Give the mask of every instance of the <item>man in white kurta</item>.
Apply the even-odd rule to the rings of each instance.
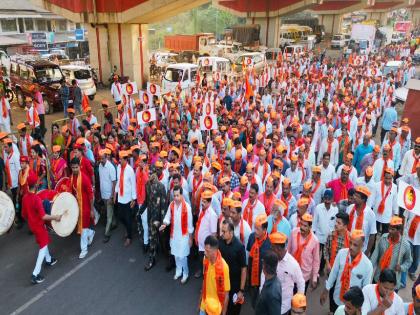
[[[185,283],[189,276],[188,257],[192,243],[192,234],[194,230],[193,225],[192,214],[190,205],[186,202],[181,193],[181,190],[178,185],[173,191],[174,200],[171,203],[163,221],[164,225],[161,226],[161,230],[165,229],[169,224],[170,228],[170,240],[171,254],[175,257],[176,271],[174,278],[176,280],[182,276],[181,283]]]
[[[376,216],[376,220],[382,224],[388,225],[391,219],[392,215],[398,215],[399,210],[398,206],[397,197],[398,193],[396,184],[392,183],[393,177],[393,171],[388,168],[384,175],[384,179],[377,183],[375,185],[373,201],[373,209]]]
[[[362,289],[364,297],[364,302],[362,306],[362,314],[367,314],[379,308],[383,311],[379,314],[390,315],[400,315],[404,314],[404,306],[403,301],[399,295],[394,292],[389,292],[390,296],[386,297],[382,297],[379,287],[382,284],[371,284],[367,285]],[[391,284],[390,282],[385,282],[387,286]],[[388,308],[385,306],[389,303],[390,304]],[[379,297],[380,301],[378,301],[378,293]],[[383,301],[387,298],[387,302]]]

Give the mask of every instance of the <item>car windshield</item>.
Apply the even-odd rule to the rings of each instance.
[[[359,47],[362,49],[366,49],[368,44],[368,42],[366,41],[360,41],[359,43]]]
[[[168,68],[166,71],[165,76],[165,80],[173,82],[179,82],[182,78],[183,74],[183,70],[179,69]]]
[[[333,35],[333,40],[341,40],[341,36],[337,35],[335,35],[334,37]]]
[[[80,80],[84,80],[92,78],[91,77],[90,71],[86,69],[79,69],[81,70],[74,71],[74,75],[76,79]]]
[[[54,67],[48,66],[49,67],[45,67],[37,68],[34,70],[37,80],[41,83],[53,82],[57,82],[64,78],[58,66]]]

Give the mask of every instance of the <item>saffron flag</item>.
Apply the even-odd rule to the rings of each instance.
[[[147,92],[152,95],[160,96],[161,94],[161,88],[160,86],[153,83],[148,82],[147,85]]]
[[[253,94],[252,87],[249,81],[249,77],[248,74],[245,78],[245,96],[248,101]]]
[[[81,103],[83,112],[86,112],[88,107],[89,107],[89,101],[87,95],[83,93],[82,104]]]
[[[207,131],[215,129],[218,129],[217,117],[218,116],[213,114],[211,115],[204,115],[200,117],[200,129],[203,131]]]
[[[145,124],[149,124],[148,123],[156,120],[156,108],[150,108],[152,109],[145,110],[137,113],[137,120],[139,125]]]
[[[151,106],[153,105],[153,95],[145,91],[140,90],[139,92],[139,96],[140,102],[150,107]]]
[[[420,190],[405,182],[403,180],[399,180],[398,185],[398,197],[397,195],[398,206],[403,208],[410,212],[414,213],[416,215],[420,215]]]
[[[128,95],[138,94],[138,90],[136,82],[128,82],[123,85],[123,92]]]

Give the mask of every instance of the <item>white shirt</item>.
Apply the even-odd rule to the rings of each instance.
[[[374,162],[373,167],[373,178],[375,182],[379,182],[381,180],[383,172],[384,166],[384,162],[383,158],[379,158]],[[394,170],[394,164],[393,160],[389,159],[388,158],[387,163],[388,168],[390,168]]]
[[[334,289],[333,298],[334,296],[334,302],[338,305],[344,304],[340,301],[341,280],[342,272],[343,272],[349,250],[348,248],[342,248],[338,252],[330,273],[326,282],[325,288],[328,290]],[[358,265],[354,267],[351,271],[350,282],[350,287],[355,286],[363,287],[371,283],[371,281],[373,274],[373,267],[371,262],[367,256],[362,252],[362,257]]]
[[[376,224],[376,217],[374,213],[370,207],[366,205],[364,212],[363,222],[362,229],[364,233],[365,237],[365,238],[363,249],[364,252],[367,248],[368,243],[369,239],[369,236],[377,233]],[[351,227],[351,231],[355,229],[356,224],[358,215],[357,216],[357,211],[355,211],[354,218]],[[347,207],[347,212],[350,216],[350,214],[355,205],[353,204]]]
[[[362,306],[362,314],[366,314],[371,311],[377,308],[378,304],[378,300],[376,292],[376,288],[377,284],[369,284],[362,289],[364,297],[364,302]],[[393,298],[391,306],[385,310],[384,315],[400,315],[404,314],[404,306],[403,302],[401,298],[397,293],[393,292]]]
[[[334,166],[331,164],[329,164],[327,168],[324,168],[321,164],[321,179],[322,183],[321,186],[323,186],[327,183],[331,181],[336,178],[336,175]]]
[[[9,113],[10,109],[10,104],[7,98],[3,97],[4,98],[0,98],[0,124],[9,129],[7,130],[3,130],[1,131],[10,132],[10,117]],[[3,117],[3,108],[2,104],[3,100],[4,100],[6,107],[6,117]]]
[[[247,243],[248,245],[248,240],[251,233],[252,232],[248,222],[242,219],[239,224],[234,227],[234,234],[241,243],[246,247]],[[240,235],[241,224],[243,224],[243,227],[244,241],[241,240]]]
[[[20,163],[20,156],[18,150],[13,150],[13,153],[4,157],[4,162],[6,166],[7,161],[9,161],[10,172],[12,184],[11,188],[15,188],[18,187],[18,180],[19,172],[21,168]],[[7,173],[6,172],[5,178],[6,181],[7,179]]]
[[[111,198],[112,196],[112,186],[113,184],[116,180],[116,169],[112,163],[108,160],[107,160],[104,166],[101,162],[99,165],[99,172],[100,186],[101,198],[106,200]]]
[[[121,101],[122,87],[120,83],[118,82],[113,82],[111,86],[111,93],[113,97],[115,102],[119,102]]]
[[[256,203],[254,206],[253,210],[252,223],[251,228],[253,232],[256,218],[259,214],[264,214],[265,212],[265,208],[263,204],[257,199],[256,198]],[[242,217],[244,217],[244,212],[249,201],[249,198],[248,198],[243,202],[242,209]]]
[[[415,162],[415,154],[414,149],[410,149],[412,150],[407,151],[404,155],[399,172],[401,176],[408,175],[412,173],[413,166]]]
[[[334,139],[332,143],[331,149],[330,162],[333,166],[337,166],[338,162],[339,152],[339,145],[337,139]],[[321,143],[318,155],[318,163],[321,164],[323,153],[328,151],[328,141],[326,140],[324,141],[323,142],[321,138]]]
[[[366,181],[365,176],[360,176],[362,177],[358,177],[356,181],[355,186],[364,186],[368,187],[368,188],[371,193],[372,194],[368,197],[367,204],[368,206],[372,208],[373,206],[373,201],[375,186],[376,183],[374,181],[372,176],[367,184]]]
[[[285,176],[290,179],[291,185],[291,191],[293,195],[293,196],[297,197],[301,190],[303,173],[302,174],[302,170],[300,167],[296,167],[295,171],[292,171],[291,167],[287,169],[285,173]]]
[[[331,204],[329,210],[326,209],[325,203],[320,203],[315,208],[313,220],[313,226],[312,224],[314,234],[316,235],[320,243],[321,244],[325,244],[328,236],[334,229],[336,219],[336,215],[339,209]]]
[[[26,135],[25,137],[20,136],[19,139],[19,144],[20,152],[21,152],[23,156],[29,156],[30,152],[28,152],[27,147],[27,139]],[[32,146],[33,138],[30,136],[28,136],[29,141],[30,145],[31,146]]]
[[[374,194],[373,201],[373,209],[376,215],[376,220],[379,222],[388,224],[390,221],[393,214],[398,215],[399,211],[397,199],[398,194],[397,190],[397,186],[393,183],[392,184],[391,190],[388,196],[385,201],[384,212],[381,214],[378,213],[378,208],[383,198],[381,189],[381,185],[382,181],[375,184]],[[385,196],[390,186],[384,188],[384,196]]]
[[[122,195],[119,194],[120,182],[121,165],[118,165],[117,172],[117,182],[115,187],[115,191],[118,195],[118,203],[125,204],[137,199],[136,188],[136,181],[135,174],[131,166],[127,163],[127,164],[124,170],[124,180],[123,185],[124,189],[124,194]]]
[[[182,202],[178,206],[173,202],[170,204],[174,203],[174,217],[173,236],[170,238],[171,254],[177,257],[186,257],[190,254],[189,238],[189,234],[192,234],[194,230],[193,223],[192,214],[190,205],[186,202],[187,214],[188,228],[188,232],[186,235],[182,235]],[[170,222],[171,224],[171,206],[169,206],[163,221],[165,225],[169,225],[167,228],[171,229]]]
[[[291,300],[293,296],[294,285],[296,284],[297,288],[297,292],[304,294],[305,290],[305,283],[300,266],[294,257],[287,251],[282,260],[279,261],[277,265],[277,277],[281,283],[282,291],[282,302],[281,313],[284,314],[290,310],[291,306]],[[265,280],[265,276],[263,272],[261,274],[260,291],[262,290]]]
[[[212,208],[210,205],[202,218],[198,232],[198,241],[199,251],[204,251],[204,242],[207,236],[217,233],[217,229],[218,219],[216,214]],[[200,215],[203,210],[201,208],[200,210]]]

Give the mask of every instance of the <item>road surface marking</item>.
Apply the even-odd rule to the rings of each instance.
[[[81,263],[76,266],[71,270],[53,283],[24,304],[17,309],[13,312],[12,311],[11,315],[16,315],[20,314],[29,307],[33,304],[39,300],[49,292],[59,285],[83,267],[102,253],[102,250],[99,250],[96,252]]]

